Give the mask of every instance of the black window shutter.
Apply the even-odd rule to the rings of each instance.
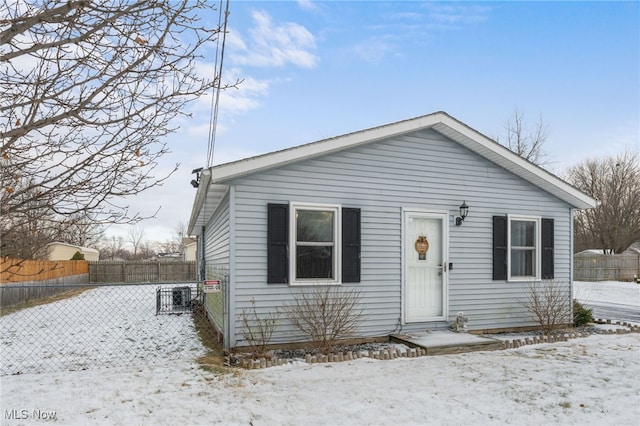
[[[289,206],[286,204],[268,204],[268,225],[267,234],[268,246],[267,250],[268,264],[268,272],[267,283],[272,284],[288,283],[288,238],[289,230],[288,226],[289,216]]]
[[[507,216],[493,216],[493,280],[507,280],[507,246],[508,248],[507,240]]]
[[[342,282],[360,282],[361,262],[360,263],[361,247],[361,230],[360,209],[356,208],[342,208]]]
[[[547,219],[543,218],[542,221],[542,276],[543,279],[554,279],[554,219]]]

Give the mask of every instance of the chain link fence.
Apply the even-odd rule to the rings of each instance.
[[[81,370],[95,368],[148,364],[165,364],[174,360],[188,358],[195,359],[208,353],[202,341],[215,341],[216,333],[208,321],[201,321],[204,314],[200,285],[193,283],[161,284],[160,283],[130,285],[65,285],[65,292],[52,298],[42,299],[3,309],[0,318],[0,375],[5,375],[62,370]],[[24,286],[2,285],[2,294],[7,295],[14,291],[25,291]]]

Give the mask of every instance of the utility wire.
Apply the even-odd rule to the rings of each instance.
[[[222,82],[222,73],[224,58],[224,49],[225,45],[229,12],[229,0],[226,0],[226,6],[223,15],[222,8],[223,0],[220,0],[218,28],[222,28],[222,36],[217,38],[215,68],[215,74],[214,78],[217,79],[217,83],[214,87],[212,95],[212,104],[211,106],[212,112],[210,120],[206,168],[213,166],[213,158],[215,149],[216,135],[216,131],[218,119],[219,105]]]

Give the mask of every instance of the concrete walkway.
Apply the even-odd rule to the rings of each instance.
[[[432,355],[462,353],[466,352],[496,350],[503,348],[503,342],[497,339],[473,334],[448,331],[426,331],[426,332],[407,334],[395,334],[390,336],[392,341],[404,344],[411,347],[420,347],[426,350],[427,355]]]

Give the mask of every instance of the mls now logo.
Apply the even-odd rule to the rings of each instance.
[[[10,409],[12,410],[4,410],[4,418],[7,420],[21,420],[28,419],[29,417],[29,411],[25,409],[20,410],[14,409]]]
[[[31,411],[26,409],[11,409],[9,410],[4,410],[4,416],[5,420],[24,420],[28,419],[45,420],[56,420],[56,411],[45,411],[37,409]]]

